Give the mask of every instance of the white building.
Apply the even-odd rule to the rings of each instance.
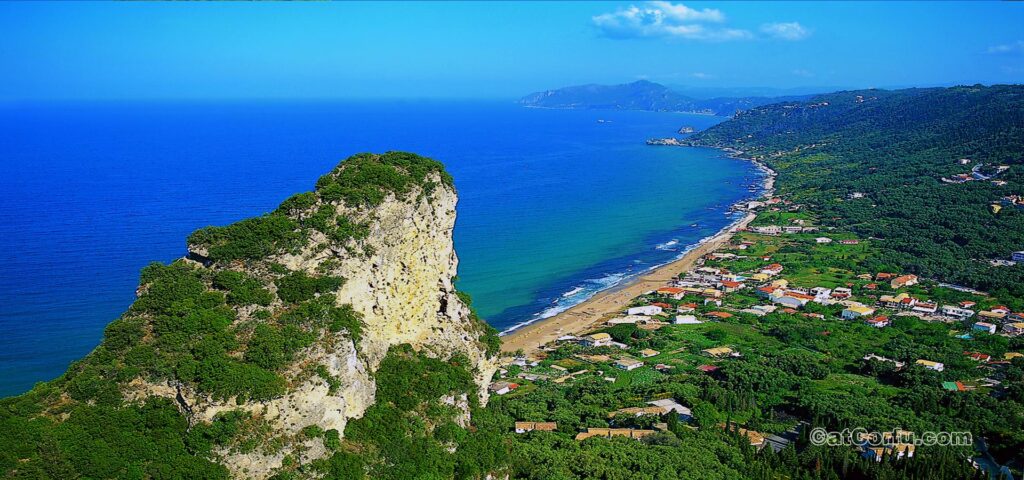
[[[940,313],[945,316],[953,318],[962,320],[970,318],[974,315],[974,311],[965,308],[961,308],[954,306],[949,305],[945,305],[940,308]]]
[[[623,359],[616,360],[614,364],[616,368],[624,370],[629,371],[636,369],[644,365],[642,361],[630,358],[621,358]]]
[[[1011,256],[1011,260],[1017,262],[1024,262],[1024,251],[1015,251],[1017,252],[1013,252]]]
[[[819,237],[815,238],[816,243],[821,244],[825,244],[832,243],[833,239],[826,237]]]
[[[588,347],[595,347],[608,346],[613,343],[612,337],[607,333],[595,333],[583,337],[580,341],[581,345]]]
[[[699,324],[704,323],[699,320],[693,315],[677,315],[674,320],[674,324]]]
[[[940,372],[944,370],[944,363],[929,361],[930,360],[918,359],[915,363],[924,367],[928,369]]]
[[[629,308],[627,311],[627,315],[644,315],[649,316],[658,315],[662,313],[662,307],[653,305],[647,305],[649,306],[644,306]]]
[[[978,322],[973,325],[973,330],[978,331],[984,331],[990,334],[995,334],[996,330],[996,325],[984,322]]]
[[[869,307],[862,305],[852,305],[847,308],[843,310],[841,315],[843,319],[849,320],[853,320],[862,317],[868,316],[874,314],[875,310]]]

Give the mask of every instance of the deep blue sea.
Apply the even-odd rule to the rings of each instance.
[[[97,103],[0,106],[0,397],[25,391],[36,382],[54,378],[98,344],[104,327],[132,302],[140,268],[152,261],[168,262],[185,254],[185,237],[200,226],[225,224],[269,211],[290,194],[311,189],[316,179],[351,153],[409,150],[443,161],[456,180],[460,200],[455,239],[460,261],[460,288],[470,293],[480,314],[501,330],[557,312],[625,278],[670,260],[732,221],[727,207],[750,195],[761,174],[747,162],[731,159],[714,150],[645,146],[645,138],[673,135],[683,124],[703,128],[723,120],[715,117],[667,113],[528,109],[506,102],[379,102],[143,103]]]

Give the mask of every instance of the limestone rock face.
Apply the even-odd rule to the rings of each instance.
[[[374,207],[349,207],[342,202],[326,203],[319,199],[310,212],[326,206],[368,228],[365,236],[339,243],[314,230],[302,246],[265,259],[294,271],[345,278],[345,283],[333,295],[337,306],[348,304],[363,317],[363,329],[358,343],[348,336],[326,335],[302,352],[287,372],[288,390],[284,396],[266,401],[214,400],[176,384],[157,385],[134,382],[127,393],[134,398],[158,395],[176,399],[191,423],[212,421],[219,412],[245,409],[270,425],[270,436],[283,440],[284,448],[241,451],[229,448],[218,452],[221,461],[238,478],[267,478],[280,468],[288,454],[302,463],[329,455],[320,438],[306,439],[299,433],[310,425],[344,432],[348,420],[359,418],[374,401],[376,385],[373,375],[391,347],[405,343],[432,357],[447,358],[458,353],[470,358],[482,405],[487,403],[487,385],[497,368],[497,360],[489,357],[480,339],[483,329],[457,294],[453,283],[458,264],[452,237],[456,216],[456,192],[438,180],[428,192],[418,186],[403,195],[390,194]],[[309,374],[310,366],[324,366],[336,385],[332,386],[321,375]],[[201,259],[209,254],[205,247],[190,245],[190,258]],[[466,407],[461,424],[469,424],[469,413]],[[205,268],[222,268],[208,263]],[[250,313],[239,309],[240,317]]]

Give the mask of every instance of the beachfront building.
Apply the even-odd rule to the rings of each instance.
[[[613,341],[611,336],[607,333],[597,333],[593,334],[587,335],[580,339],[580,344],[585,347],[595,347],[610,346]]]
[[[654,305],[648,305],[646,306],[632,307],[627,310],[627,315],[642,315],[649,316],[658,315],[662,313],[663,311],[662,307]]]
[[[682,288],[674,287],[663,287],[656,290],[657,294],[671,297],[676,300],[680,300],[687,292]]]

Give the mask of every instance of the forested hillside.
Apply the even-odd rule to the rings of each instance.
[[[1009,258],[1011,252],[1024,249],[1024,213],[1009,200],[1024,190],[1024,86],[967,86],[944,89],[874,90],[840,92],[818,96],[805,102],[786,102],[751,109],[694,137],[693,144],[736,148],[765,161],[779,172],[779,191],[816,207],[828,224],[848,228],[862,236],[880,239],[879,269],[890,267],[987,290],[1005,290],[1014,295],[1024,295],[1024,267],[991,266],[989,260]],[[966,181],[956,175],[971,175],[974,168],[980,173]],[[996,166],[1010,167],[998,173]]]

